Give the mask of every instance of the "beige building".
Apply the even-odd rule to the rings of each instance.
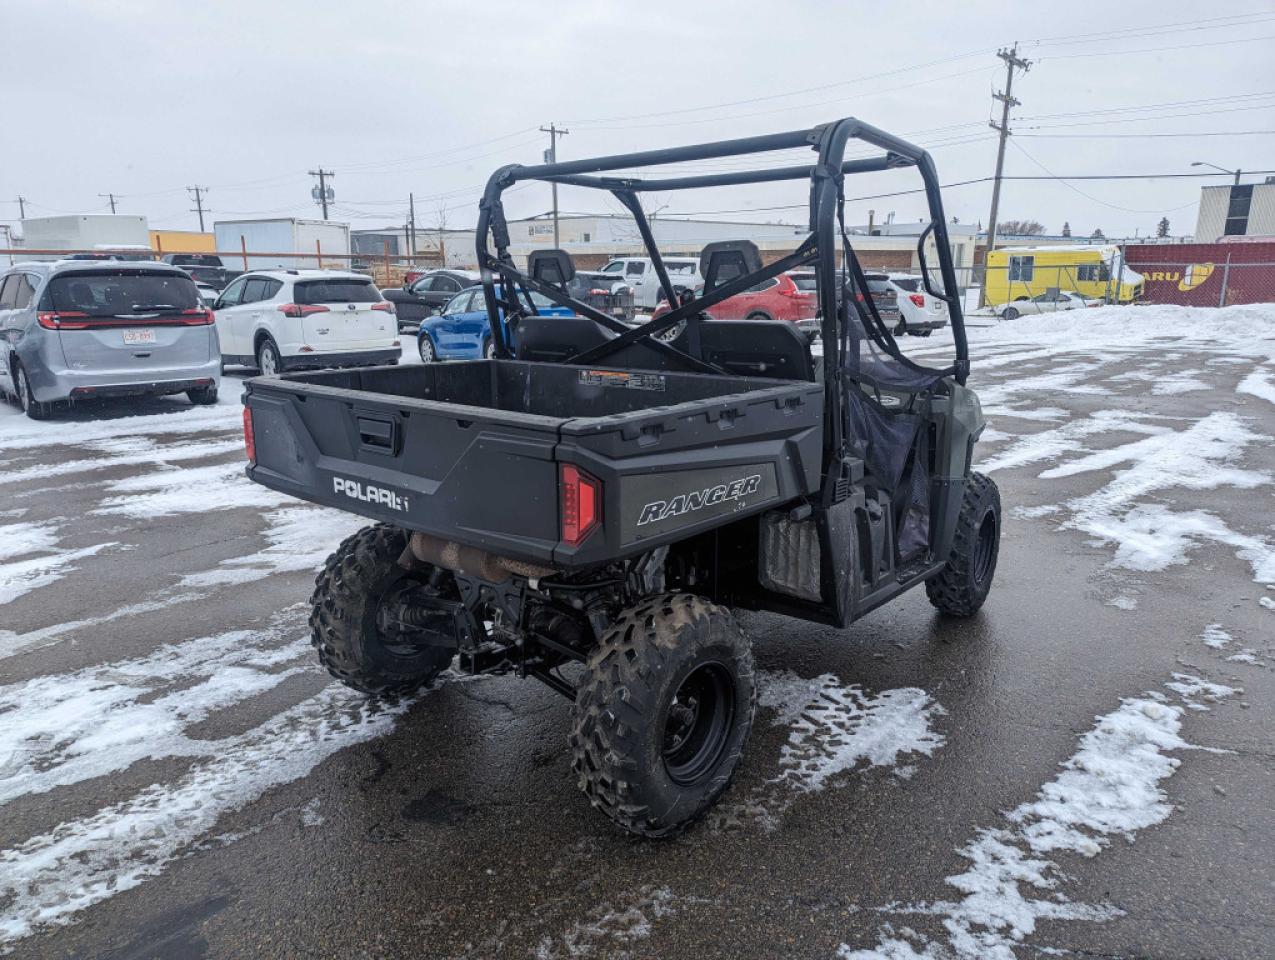
[[[1201,243],[1215,242],[1224,237],[1275,237],[1275,178],[1267,178],[1266,182],[1258,184],[1233,184],[1202,187],[1197,223],[1194,240]]]

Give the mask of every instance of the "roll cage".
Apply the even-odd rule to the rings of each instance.
[[[968,347],[936,171],[927,151],[855,118],[846,118],[804,130],[543,165],[507,165],[491,175],[480,203],[476,247],[494,349],[499,359],[512,358],[499,312],[503,307],[507,321],[536,314],[528,293],[533,290],[614,332],[617,336],[566,359],[567,364],[605,365],[608,357],[641,340],[664,364],[694,372],[722,373],[700,354],[700,315],[718,303],[796,267],[814,264],[824,363],[825,479],[830,479],[845,456],[844,393],[849,381],[883,385],[860,361],[861,339],[866,338],[902,371],[932,383],[948,375],[963,385],[969,372]],[[567,294],[565,285],[517,268],[509,251],[510,237],[502,202],[503,191],[529,180],[597,189],[611,193],[631,214],[671,309],[661,316],[633,328]],[[809,180],[809,232],[792,253],[706,288],[703,297],[680,303],[639,199],[640,194],[794,180]],[[931,219],[917,243],[925,291],[946,303],[956,348],[952,364],[940,369],[921,366],[904,357],[877,311],[844,225],[845,175],[916,167],[922,179]],[[609,172],[709,159],[746,156],[805,147],[817,154],[814,163],[709,174],[648,178],[605,175]],[[846,145],[853,138],[883,150],[880,156],[845,161]],[[933,236],[942,290],[934,289],[926,260],[925,243]],[[655,338],[684,322],[683,349]],[[856,311],[858,324],[850,323],[850,306]]]

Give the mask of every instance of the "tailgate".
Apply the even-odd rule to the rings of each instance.
[[[463,543],[478,544],[500,555],[541,562],[551,561],[558,536],[557,469],[553,459],[559,421],[550,418],[448,403],[428,402],[279,379],[257,379],[247,382],[244,403],[251,412],[256,460],[248,469],[250,479],[300,498]],[[410,368],[386,368],[375,373],[410,372]]]

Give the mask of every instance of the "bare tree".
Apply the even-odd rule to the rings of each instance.
[[[1101,228],[1096,228],[1090,235],[1090,239],[1099,240],[1106,240],[1105,235]]]
[[[1061,235],[1064,237],[1071,237],[1072,233],[1069,222],[1065,221],[1061,229]]]
[[[1161,218],[1157,225],[1156,236],[1163,238],[1169,236],[1170,228],[1170,224],[1167,216]]]
[[[445,201],[441,200],[436,203],[434,218],[436,237],[436,243],[439,260],[439,266],[445,268],[447,264],[446,257],[445,240],[448,218],[448,210]]]
[[[1040,222],[1033,220],[1005,220],[999,226],[997,232],[1003,236],[1037,236],[1045,233],[1045,228]]]

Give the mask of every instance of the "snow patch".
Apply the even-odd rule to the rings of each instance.
[[[269,546],[255,553],[222,561],[218,568],[184,577],[181,585],[185,587],[247,583],[275,573],[317,570],[340,542],[367,524],[367,520],[344,512],[325,508],[291,506],[266,514],[265,519],[269,525],[265,533]]]
[[[1236,387],[1237,392],[1251,395],[1275,404],[1275,378],[1264,368],[1260,368],[1247,375]]]
[[[70,674],[48,675],[0,688],[0,803],[119,772],[142,759],[213,755],[221,748],[219,742],[190,738],[184,730],[221,710],[270,690],[301,669],[310,669],[308,638],[300,635],[280,645],[278,632],[238,630],[165,646],[145,657],[97,665]],[[279,668],[305,656],[305,667]]]
[[[790,727],[788,739],[781,749],[778,775],[757,787],[741,800],[721,805],[710,814],[710,822],[721,828],[754,821],[769,831],[777,828],[784,814],[801,795],[821,791],[841,775],[860,767],[900,767],[904,757],[931,756],[945,741],[933,724],[947,712],[920,688],[899,688],[872,695],[857,685],[844,685],[833,673],[805,679],[789,671],[759,673],[759,706],[774,711],[773,725]]]
[[[292,498],[248,480],[242,463],[235,463],[145,473],[112,483],[107,489],[116,496],[107,497],[95,512],[99,514],[116,514],[148,520],[158,516],[191,513],[202,513],[241,508],[268,509],[295,502]]]
[[[1004,826],[981,829],[973,840],[957,852],[970,866],[945,881],[962,895],[956,900],[916,905],[889,905],[882,912],[925,914],[940,917],[948,940],[937,943],[910,929],[883,924],[876,947],[860,951],[843,944],[836,955],[842,960],[901,960],[907,958],[978,960],[1013,960],[1015,948],[1033,933],[1041,920],[1107,921],[1121,914],[1114,906],[1074,903],[1058,888],[1068,877],[1048,855],[1067,852],[1094,858],[1120,836],[1132,843],[1139,831],[1163,822],[1173,810],[1161,785],[1181,764],[1168,752],[1192,747],[1179,735],[1184,709],[1155,692],[1123,700],[1117,710],[1097,718],[1095,726],[1081,737],[1076,753],[1061,764],[1063,771],[1034,797],[1005,814]],[[1176,674],[1170,690],[1187,689],[1193,696],[1207,690],[1231,690],[1196,678]]]
[[[1137,597],[1121,594],[1107,601],[1107,605],[1126,611],[1131,611],[1137,609],[1138,605]]]
[[[93,556],[105,549],[119,545],[112,541],[78,549],[57,551],[49,555],[0,564],[0,606],[7,604],[32,591],[56,582],[76,569],[74,565],[76,561]]]
[[[334,685],[248,731],[216,742],[214,757],[196,764],[173,783],[155,783],[128,799],[105,807],[91,815],[62,823],[50,831],[0,853],[0,901],[6,904],[0,923],[0,943],[26,937],[42,925],[67,923],[75,913],[153,878],[225,814],[246,807],[271,788],[307,776],[318,764],[342,749],[386,734],[408,705],[376,706],[360,695]]]
[[[616,902],[601,905],[593,910],[587,919],[576,922],[558,936],[543,938],[534,953],[536,960],[564,960],[568,958],[587,958],[597,956],[616,956],[615,950],[648,938],[652,931],[652,921],[671,915],[676,912],[678,902],[668,887],[645,885],[622,896]]]
[[[1213,649],[1218,650],[1225,648],[1233,638],[1229,633],[1222,628],[1220,624],[1211,624],[1206,627],[1201,635],[1201,639],[1203,643]]]

